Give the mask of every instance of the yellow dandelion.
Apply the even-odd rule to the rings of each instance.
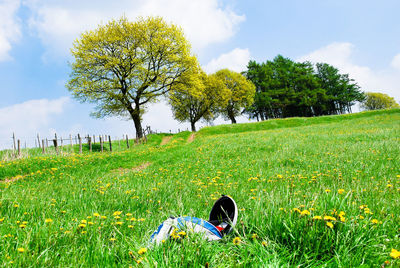
[[[182,237],[186,236],[186,232],[184,231],[180,231],[179,233],[178,231],[178,235],[182,236]]]
[[[100,214],[98,213],[93,213],[93,216],[98,217],[100,217]]]
[[[128,228],[133,229],[135,227],[132,225],[128,225]]]
[[[251,237],[253,240],[258,238],[258,235],[257,234],[253,233]]]
[[[117,240],[115,238],[111,238],[110,237],[109,241],[113,242]]]
[[[311,219],[316,220],[322,220],[322,217],[320,216],[315,216]]]
[[[48,218],[49,219],[45,219],[45,223],[51,223],[54,221],[52,219]]]
[[[79,224],[78,227],[81,228],[85,228],[86,226],[86,224]]]
[[[304,211],[301,211],[300,215],[304,216],[305,215],[310,215],[310,211],[306,210],[302,210]]]
[[[25,251],[25,249],[23,248],[19,248],[16,250],[20,253],[26,252]]]
[[[328,193],[332,191],[330,189],[326,189],[325,192]]]
[[[147,252],[147,248],[141,248],[140,250],[139,248],[138,254],[141,255],[145,254]]]
[[[324,216],[324,220],[329,221],[336,221],[336,218],[331,216]]]
[[[338,194],[342,194],[346,191],[344,189],[338,189]]]
[[[264,246],[267,246],[268,244],[268,242],[264,241],[263,240],[261,244]]]
[[[118,216],[122,214],[122,211],[115,211],[113,214],[113,216]]]
[[[117,222],[115,222],[115,225],[119,226],[123,225],[123,222],[121,221]]]
[[[332,229],[334,226],[331,222],[326,222],[326,224],[328,227]]]
[[[373,224],[377,224],[380,222],[376,219],[372,219],[371,221]]]
[[[240,244],[241,240],[240,237],[235,237],[232,242],[233,242],[234,245],[236,245]]]
[[[390,255],[392,258],[396,259],[400,258],[400,251],[396,250],[397,249],[392,248]]]

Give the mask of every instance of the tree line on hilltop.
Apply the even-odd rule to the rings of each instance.
[[[71,64],[71,74],[66,86],[78,100],[97,104],[92,115],[96,117],[114,116],[127,117],[133,120],[138,138],[142,137],[142,117],[149,105],[166,96],[176,120],[190,123],[192,131],[196,130],[195,124],[200,120],[211,121],[220,115],[234,123],[239,115],[245,114],[258,120],[299,116],[315,116],[348,113],[356,102],[363,102],[365,109],[374,109],[388,103],[395,108],[397,104],[393,99],[388,101],[371,101],[371,97],[377,99],[376,95],[364,94],[354,80],[350,79],[348,74],[341,74],[337,68],[325,63],[297,62],[279,55],[272,60],[261,63],[250,61],[245,72],[239,73],[224,68],[212,74],[206,74],[191,51],[189,43],[186,39],[181,28],[173,24],[166,23],[162,18],[156,17],[141,18],[134,22],[130,22],[124,17],[114,20],[91,31],[84,32],[74,43],[72,50],[74,60]]]

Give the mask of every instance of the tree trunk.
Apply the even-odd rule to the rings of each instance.
[[[231,116],[230,119],[232,124],[236,124],[237,122],[234,116]]]
[[[143,130],[141,124],[140,115],[135,113],[135,114],[132,115],[132,119],[133,119],[136,131],[136,135],[139,139],[143,137]]]
[[[195,122],[191,122],[191,130],[192,132],[196,132]]]

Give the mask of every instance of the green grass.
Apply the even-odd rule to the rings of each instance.
[[[11,183],[0,183],[0,261],[2,265],[29,266],[88,266],[92,267],[119,266],[172,267],[176,266],[245,267],[275,266],[328,267],[380,266],[389,260],[388,266],[399,267],[400,261],[389,256],[392,248],[400,250],[400,109],[339,116],[274,120],[257,123],[219,126],[201,129],[192,143],[187,142],[190,132],[177,133],[167,145],[159,146],[164,135],[151,135],[147,144],[134,146],[127,150],[115,141],[115,152],[56,155],[41,155],[0,163],[0,180],[18,176],[22,178]],[[222,194],[228,194],[236,200],[239,208],[239,217],[235,232],[216,242],[206,242],[194,234],[178,241],[168,241],[160,246],[148,248],[149,237],[161,222],[171,215],[190,215],[206,219],[213,203]],[[331,216],[336,218],[331,229],[325,220],[313,220],[314,216]],[[140,171],[131,169],[150,162],[148,167]],[[237,246],[232,242],[237,236],[242,240]],[[142,247],[149,250],[142,256],[138,252]],[[18,252],[18,248],[23,248],[25,252]]]

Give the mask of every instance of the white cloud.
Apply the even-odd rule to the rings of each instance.
[[[400,102],[400,54],[396,55],[393,59],[390,66],[379,70],[357,64],[352,58],[355,48],[354,44],[348,43],[334,43],[312,52],[297,59],[299,61],[310,61],[314,63],[321,62],[330,64],[338,68],[341,73],[346,73],[360,85],[363,91],[380,92],[387,94],[392,97],[393,97]]]
[[[394,68],[400,71],[400,54],[398,54],[392,59],[391,66]]]
[[[50,0],[26,0],[25,4],[29,7],[33,14],[30,20],[30,26],[37,32],[43,43],[47,46],[49,55],[54,56],[64,56],[68,55],[74,39],[78,38],[80,33],[86,30],[93,29],[100,23],[104,23],[113,18],[118,18],[123,15],[133,21],[139,16],[146,16],[150,15],[163,17],[167,20],[182,26],[186,35],[191,42],[195,50],[202,48],[210,44],[224,41],[233,36],[237,29],[239,24],[246,18],[242,15],[238,15],[228,7],[220,5],[219,0],[139,0],[122,0],[117,3],[112,1],[82,1],[78,0],[64,1],[63,2]]]
[[[4,61],[12,59],[9,53],[12,47],[12,43],[18,41],[21,35],[20,29],[20,25],[19,21],[16,16],[16,13],[20,5],[20,0],[2,0],[0,4],[0,61]]]
[[[244,49],[236,48],[235,49],[225,54],[220,55],[219,57],[211,60],[204,68],[206,72],[211,73],[216,71],[220,69],[227,68],[234,71],[239,72],[246,70],[246,67],[250,59],[250,53],[248,49]]]
[[[22,140],[33,139],[37,133],[42,132],[42,133],[46,132],[52,122],[55,115],[60,115],[71,100],[67,97],[63,97],[55,100],[42,99],[38,100],[32,100],[6,107],[0,109],[0,148],[10,148],[12,143],[11,137],[13,132]]]

